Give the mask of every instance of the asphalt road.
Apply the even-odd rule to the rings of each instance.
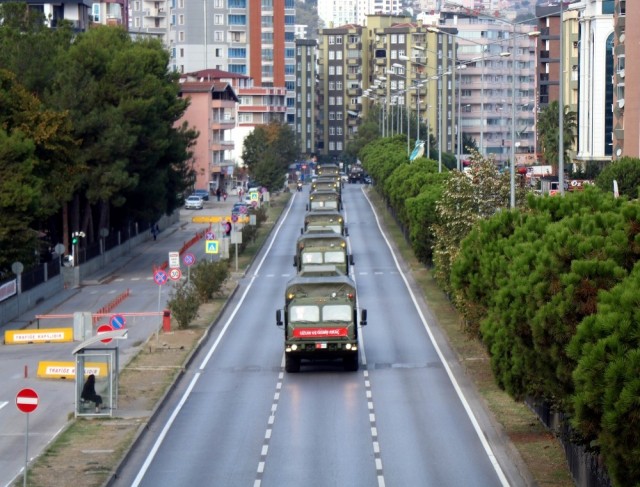
[[[285,282],[294,275],[293,260],[294,247],[302,222],[308,192],[296,193],[289,208],[243,281],[226,311],[154,421],[130,455],[112,486],[171,486],[184,485],[277,487],[298,485],[313,486],[478,486],[523,485],[527,483],[510,456],[511,448],[490,420],[444,341],[427,306],[417,293],[376,221],[376,217],[360,185],[345,185],[343,198],[355,265],[351,272],[358,285],[359,307],[368,309],[368,325],[359,332],[362,364],[359,372],[344,372],[340,363],[317,363],[303,366],[299,374],[285,374],[283,367],[283,331],[275,326],[275,310],[283,305]]]
[[[37,456],[68,422],[69,415],[75,410],[75,380],[40,379],[35,375],[39,361],[75,362],[72,351],[79,343],[17,345],[0,345],[0,485],[7,486],[19,475],[25,464],[26,454],[31,459]],[[130,289],[130,296],[117,306],[113,312],[134,313],[164,309],[171,284],[160,287],[153,280],[153,269],[167,260],[169,251],[177,251],[198,232],[206,228],[207,224],[190,223],[193,215],[228,215],[235,200],[231,196],[226,202],[208,201],[204,210],[181,210],[181,221],[166,229],[162,229],[156,241],[151,239],[133,250],[131,254],[121,258],[85,279],[79,288],[63,290],[55,300],[42,303],[13,322],[1,323],[0,332],[4,335],[4,330],[21,328],[32,320],[36,314],[69,314],[79,311],[96,312],[126,290]],[[161,327],[161,319],[157,317],[137,317],[127,319],[128,339],[118,341],[120,364],[125,365],[144,342]],[[16,393],[23,388],[32,388],[39,394],[38,408],[28,415],[29,430],[27,446],[27,415],[18,411],[15,402]],[[73,327],[73,322],[68,319],[42,320],[42,327]],[[204,241],[200,242],[189,249],[198,259],[205,258]]]

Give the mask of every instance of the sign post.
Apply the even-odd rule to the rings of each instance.
[[[187,282],[190,282],[190,267],[196,262],[196,258],[194,254],[192,253],[185,253],[183,257],[183,261],[184,263],[187,267]]]
[[[27,483],[28,461],[28,447],[29,425],[29,414],[37,409],[38,403],[38,394],[32,389],[26,388],[19,391],[16,396],[16,406],[21,412],[26,413],[26,423],[25,446],[25,463],[23,481],[23,486],[26,487]]]
[[[154,277],[154,281],[158,286],[159,293],[158,296],[158,313],[160,312],[161,304],[161,296],[162,286],[167,283],[168,277],[167,273],[161,269],[155,269],[153,279]],[[159,334],[156,330],[156,340],[160,339],[159,338]]]

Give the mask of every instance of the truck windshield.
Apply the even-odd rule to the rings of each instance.
[[[320,320],[320,308],[315,305],[294,305],[289,308],[289,315],[292,322],[297,323],[318,323]]]
[[[321,264],[323,263],[322,254],[321,252],[304,252],[302,255],[302,263],[305,264]]]
[[[345,261],[345,253],[343,252],[331,251],[332,252],[327,252],[324,254],[325,258],[325,263],[344,263]]]
[[[346,304],[340,305],[327,305],[322,308],[323,321],[328,322],[328,321],[351,322],[352,317],[351,315],[352,307]]]
[[[336,201],[314,201],[312,202],[311,203],[311,209],[320,209],[324,208],[331,209],[337,209],[338,206]]]
[[[317,224],[311,225],[311,224],[307,226],[307,231],[311,232],[318,231],[331,231],[338,234],[341,232],[340,225],[327,225]]]

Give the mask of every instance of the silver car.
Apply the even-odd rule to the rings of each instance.
[[[198,196],[192,195],[185,200],[185,209],[203,209],[203,199]]]

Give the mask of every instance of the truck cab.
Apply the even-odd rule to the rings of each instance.
[[[318,190],[310,193],[307,208],[308,211],[315,210],[324,210],[328,209],[335,210],[341,210],[342,208],[340,194],[334,190]]]
[[[312,272],[315,267],[328,265],[333,266],[342,274],[349,275],[349,266],[354,264],[353,256],[349,254],[346,237],[332,232],[326,232],[324,233],[309,233],[301,235],[297,240],[296,245],[296,254],[294,257],[293,264],[299,273],[300,271]]]
[[[314,210],[306,213],[304,219],[304,225],[301,230],[301,234],[312,233],[320,233],[333,232],[339,235],[348,236],[348,229],[345,224],[342,214],[336,210]]]
[[[285,348],[285,370],[290,373],[299,372],[302,360],[313,360],[341,359],[345,371],[357,371],[359,367],[358,314],[355,283],[348,276],[309,276],[302,274],[291,279],[286,285],[284,310],[276,310],[276,325],[284,328]],[[366,310],[360,310],[360,326],[366,325],[367,314]]]

